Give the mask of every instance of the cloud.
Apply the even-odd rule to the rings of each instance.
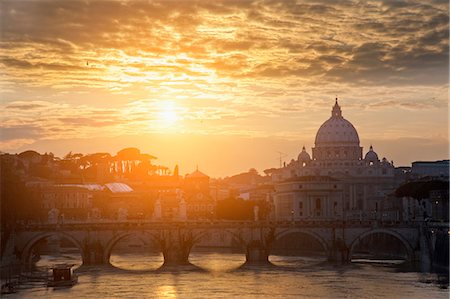
[[[86,85],[93,79],[110,75],[117,80],[121,76],[109,73],[110,67],[126,68],[133,59],[167,56],[183,53],[192,64],[214,69],[222,76],[240,77],[244,75],[281,77],[294,76],[301,78],[315,77],[340,82],[355,82],[355,77],[366,84],[414,84],[424,79],[414,74],[420,68],[439,75],[445,71],[448,59],[448,6],[439,3],[423,4],[418,1],[385,1],[369,3],[350,1],[337,2],[319,1],[315,3],[292,1],[220,1],[213,4],[202,1],[156,1],[152,2],[134,1],[78,1],[62,2],[50,1],[26,2],[5,1],[1,16],[4,21],[2,44],[5,48],[2,63],[13,78],[18,71],[13,69],[35,70],[28,75],[48,72],[41,82],[49,85],[62,78],[50,72],[67,72],[66,76],[83,76],[84,80],[72,81],[68,84],[73,86]],[[160,73],[169,72],[168,66],[157,66],[147,63],[134,63],[135,73],[125,73],[143,78],[146,69],[150,68]],[[189,68],[187,64],[176,64],[169,66],[180,73],[195,77],[204,75]],[[245,64],[225,63],[234,55],[248,58]],[[29,49],[33,47],[54,55],[40,56],[30,55]],[[296,58],[294,62],[282,51],[286,49]],[[96,66],[95,71],[85,65],[87,60]],[[262,71],[260,65],[271,65]],[[309,60],[309,65],[300,62]],[[390,59],[383,59],[388,53]]]
[[[18,126],[4,127],[0,127],[0,132],[1,138],[3,141],[7,141],[15,139],[24,139],[28,140],[33,139],[39,137],[40,133],[40,128],[38,127],[27,125],[16,125]]]
[[[29,102],[23,101],[17,101],[12,103],[11,103],[6,106],[5,109],[24,110],[34,110],[38,108],[42,108],[46,107],[47,102],[33,101]]]
[[[269,136],[298,136],[313,133],[320,119],[328,117],[330,104],[337,93],[348,109],[384,112],[390,109],[412,112],[421,111],[448,110],[448,2],[444,1],[330,1],[259,0],[237,1],[12,1],[1,2],[2,35],[0,52],[3,125],[10,140],[46,140],[79,136],[111,136],[170,130],[181,133]],[[174,102],[180,120],[169,129],[158,120],[158,103]],[[31,128],[29,135],[22,128]]]

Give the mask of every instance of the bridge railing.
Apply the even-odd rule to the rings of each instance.
[[[161,229],[178,227],[183,228],[188,228],[215,227],[219,228],[232,227],[252,228],[259,227],[272,227],[276,228],[289,227],[324,228],[340,228],[365,227],[369,228],[380,227],[419,227],[423,221],[407,222],[399,222],[391,221],[387,222],[372,220],[330,220],[324,219],[285,221],[246,221],[224,220],[186,220],[182,221],[176,220],[159,221],[131,220],[112,221],[107,219],[93,221],[67,221],[56,223],[38,223],[34,222],[24,223],[18,223],[15,228],[17,230],[27,231],[28,230],[53,230],[58,229],[63,230],[80,229],[120,227],[122,228],[141,227],[150,229],[153,228]],[[445,224],[440,225],[445,227]]]

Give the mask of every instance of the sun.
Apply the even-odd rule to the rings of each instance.
[[[177,122],[179,118],[177,112],[175,104],[172,102],[168,101],[166,102],[162,102],[160,108],[159,114],[159,118],[163,124],[167,126],[172,125]]]

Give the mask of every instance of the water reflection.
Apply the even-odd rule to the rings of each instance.
[[[177,298],[177,293],[176,288],[172,285],[161,285],[163,286],[158,286],[155,292],[155,297],[158,298]]]
[[[78,269],[79,283],[72,288],[60,292],[38,286],[20,290],[20,293],[9,298],[73,298],[74,296],[84,298],[134,298],[138,297],[159,298],[218,298],[253,298],[262,296],[274,298],[311,298],[397,298],[401,297],[416,298],[448,298],[447,290],[439,288],[439,278],[434,274],[423,274],[405,269],[403,264],[354,263],[344,265],[323,261],[323,257],[289,256],[270,256],[271,263],[264,265],[246,265],[244,254],[212,251],[194,251],[190,257],[191,265],[180,267],[175,266],[158,268],[156,262],[158,257],[148,253],[130,254],[115,253],[112,260],[116,260],[114,266],[83,266]],[[54,257],[44,258],[39,263],[40,267],[47,266],[55,261]],[[153,269],[147,269],[151,265]]]
[[[161,267],[164,263],[164,259],[158,245],[154,242],[148,239],[144,239],[140,236],[136,234],[131,234],[122,238],[115,243],[111,251],[110,260],[111,265],[119,269],[140,271],[151,270],[155,270]]]
[[[241,266],[245,263],[245,254],[233,252],[229,249],[217,249],[214,251],[212,251],[197,249],[190,254],[189,259],[190,263],[197,266],[210,272],[214,272],[229,271],[237,268]]]
[[[114,252],[110,257],[110,261],[111,265],[117,268],[127,270],[135,270],[139,271],[150,270],[156,270],[163,265],[164,259],[162,253],[142,252],[136,252],[132,253],[128,252],[122,252]]]

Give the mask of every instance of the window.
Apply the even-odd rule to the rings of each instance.
[[[320,210],[321,208],[321,202],[320,198],[316,198],[316,204],[315,205],[317,210]]]
[[[302,185],[299,185],[299,189],[302,189]]]
[[[302,210],[303,208],[303,203],[301,202],[299,202],[299,209]]]

